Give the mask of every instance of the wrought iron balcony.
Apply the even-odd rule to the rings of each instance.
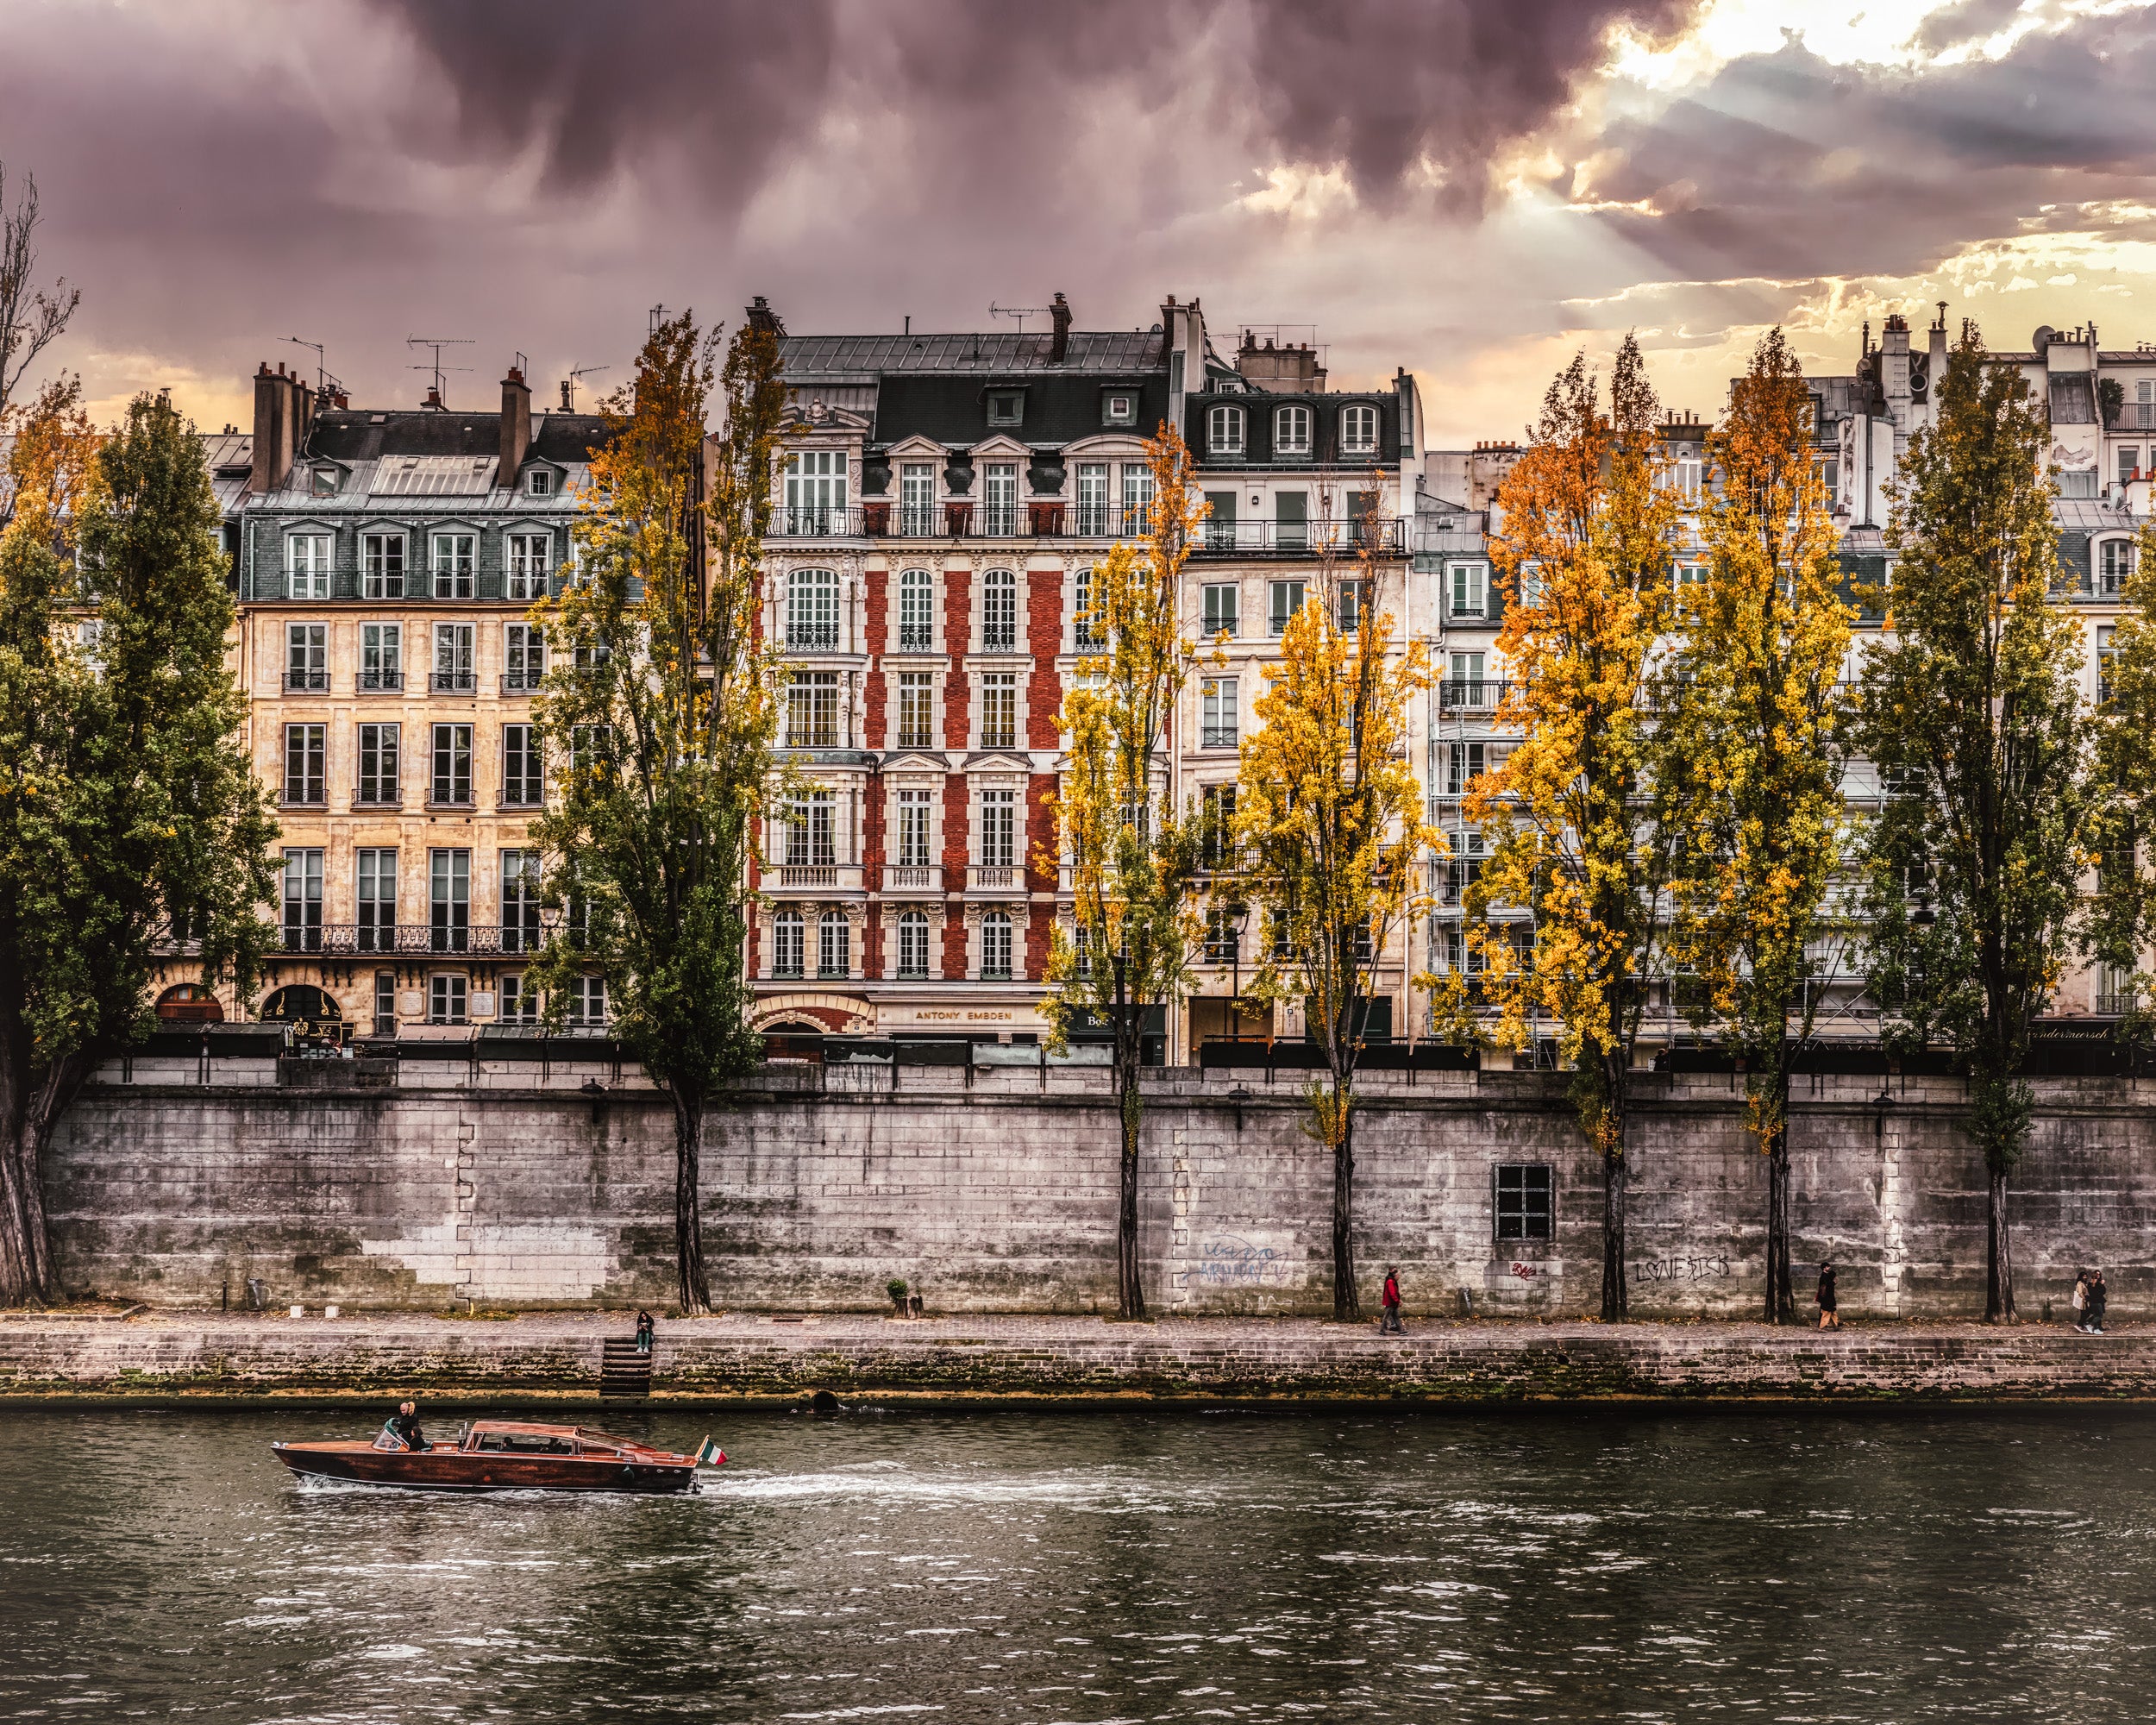
[[[329,687],[329,674],[325,668],[287,668],[284,686],[286,692],[308,692],[326,693]]]
[[[475,673],[470,668],[437,669],[430,674],[430,689],[435,693],[467,693],[474,692],[476,685]]]
[[[400,668],[363,668],[356,674],[355,687],[359,693],[388,693],[401,692],[404,687],[404,676]]]
[[[281,954],[333,957],[456,956],[504,957],[536,953],[544,942],[541,930],[532,923],[487,924],[310,924],[304,920],[287,919],[278,926]]]
[[[527,667],[505,672],[501,678],[501,693],[506,695],[534,693],[539,690],[544,674],[542,667]]]
[[[1286,556],[1357,555],[1366,548],[1380,555],[1404,555],[1407,548],[1406,524],[1401,520],[1287,522],[1209,519],[1201,529],[1194,551],[1211,555],[1239,555]]]

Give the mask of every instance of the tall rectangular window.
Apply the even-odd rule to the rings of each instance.
[[[981,677],[981,747],[987,749],[1016,748],[1017,718],[1017,674],[1013,673],[987,673]]]
[[[925,790],[901,790],[898,796],[899,825],[896,867],[924,869],[931,866],[931,793]]]
[[[927,749],[934,747],[933,727],[933,673],[901,671],[898,677],[898,735],[896,746],[902,749]]]
[[[432,687],[435,693],[472,693],[475,687],[474,661],[475,625],[469,624],[437,624],[435,629],[435,660]]]
[[[1011,536],[1018,531],[1018,468],[1014,463],[992,462],[985,464],[983,471],[983,515],[981,531],[991,536]]]
[[[1275,493],[1275,542],[1277,548],[1293,550],[1307,549],[1308,545],[1308,526],[1307,492],[1300,490],[1283,490]]]
[[[1449,569],[1449,615],[1456,618],[1481,618],[1486,615],[1487,565],[1480,563],[1454,563]]]
[[[362,536],[362,597],[370,599],[401,599],[404,596],[405,536],[400,532],[373,532]]]
[[[1015,572],[1008,569],[991,569],[983,576],[981,650],[987,652],[1009,652],[1017,647],[1017,596]]]
[[[470,599],[475,592],[476,534],[448,531],[433,535],[431,565],[433,597],[437,599]]]
[[[287,950],[319,951],[322,944],[323,852],[320,848],[293,848],[284,850],[285,865],[282,899],[283,944]]]
[[[836,672],[798,672],[788,689],[787,743],[791,748],[839,748],[839,674]]]
[[[1073,638],[1075,649],[1084,652],[1100,649],[1106,643],[1106,622],[1094,608],[1094,570],[1088,567],[1077,571],[1075,578]]]
[[[1486,770],[1486,744],[1476,743],[1455,743],[1449,745],[1445,777],[1445,795],[1454,797],[1465,795],[1469,782]]]
[[[2139,471],[2140,451],[2138,446],[2120,446],[2117,451],[2117,480],[2122,485],[2132,481]]]
[[[1234,678],[1212,678],[1203,680],[1201,689],[1201,748],[1235,748],[1238,740],[1238,681]]]
[[[1353,632],[1359,628],[1363,606],[1364,581],[1351,578],[1340,580],[1337,594],[1337,619],[1339,629],[1344,632]]]
[[[984,979],[1008,980],[1012,973],[1012,926],[1009,914],[1000,911],[990,911],[982,917],[981,927],[981,952],[980,975]]]
[[[1344,455],[1371,455],[1376,451],[1378,438],[1378,415],[1376,406],[1365,404],[1356,404],[1344,409],[1341,417],[1341,451]]]
[[[397,806],[401,801],[400,724],[368,723],[357,726],[358,775],[354,800],[357,805],[373,806]]]
[[[818,975],[826,978],[843,978],[850,974],[850,924],[843,913],[826,913],[818,920]]]
[[[1201,588],[1201,625],[1204,635],[1209,638],[1219,637],[1236,638],[1239,632],[1239,588],[1235,583],[1208,584]]]
[[[1123,536],[1140,536],[1150,531],[1151,508],[1154,497],[1154,480],[1150,466],[1143,463],[1125,463],[1121,468],[1121,520],[1119,530]]]
[[[607,1019],[606,988],[604,976],[588,973],[570,981],[567,1020],[572,1026],[586,1029],[603,1028]]]
[[[900,533],[906,536],[931,537],[936,531],[936,468],[932,463],[910,462],[900,465]]]
[[[513,724],[504,726],[504,773],[502,800],[505,806],[536,807],[544,803],[544,781],[537,728],[529,724]]]
[[[1307,405],[1292,405],[1277,408],[1275,417],[1275,454],[1282,456],[1303,456],[1310,454],[1313,447],[1312,411]]]
[[[1238,546],[1237,521],[1238,492],[1232,490],[1207,491],[1205,495],[1208,511],[1205,524],[1206,544],[1208,549],[1218,551],[1233,549]]]
[[[373,982],[373,1034],[377,1037],[395,1037],[398,1026],[396,994],[397,976],[393,969],[374,972]]]
[[[987,790],[981,794],[981,866],[987,868],[1015,868],[1016,844],[1015,793],[1008,790]]]
[[[545,598],[552,543],[551,533],[513,533],[508,539],[505,597],[511,600],[532,601]]]
[[[537,690],[544,675],[544,637],[542,629],[524,623],[506,625],[505,643],[505,668],[502,687],[505,693],[530,693]]]
[[[1202,787],[1200,809],[1204,819],[1201,861],[1207,869],[1223,869],[1234,860],[1236,853],[1233,830],[1238,804],[1238,787],[1232,783]]]
[[[329,687],[327,662],[326,624],[292,624],[287,625],[286,691],[298,692],[326,692]]]
[[[778,530],[793,535],[821,535],[844,532],[847,501],[848,464],[845,451],[799,451],[788,457],[785,475],[785,515]]]
[[[934,650],[934,581],[931,570],[914,568],[903,571],[899,579],[899,651],[911,653]]]
[[[903,980],[925,979],[929,974],[930,955],[930,924],[926,916],[919,912],[906,912],[900,916],[898,925],[898,976]]]
[[[1075,531],[1081,536],[1105,536],[1110,530],[1109,467],[1105,463],[1079,463],[1075,470]]]
[[[805,569],[793,571],[787,580],[787,644],[796,652],[827,652],[837,650],[839,642],[838,586],[835,570]]]
[[[470,907],[470,850],[462,849],[438,849],[429,851],[429,926],[432,951],[467,951],[469,945]]]
[[[357,950],[362,952],[394,952],[397,949],[398,851],[392,848],[362,848],[357,851],[356,881]]]
[[[1498,1164],[1495,1170],[1495,1237],[1500,1240],[1549,1239],[1553,1233],[1554,1208],[1554,1169],[1549,1164]]]
[[[498,1022],[510,1025],[530,1026],[539,1021],[541,1002],[539,990],[529,985],[529,979],[523,975],[512,973],[502,976],[499,981]]]
[[[827,790],[813,790],[799,796],[787,806],[785,864],[795,867],[829,867],[836,865],[835,804],[832,794]]]
[[[285,725],[285,765],[283,801],[287,805],[319,806],[326,801],[325,756],[327,728],[322,724],[296,724]]]
[[[287,597],[293,599],[327,599],[330,595],[333,536],[326,534],[292,534],[286,537]]]
[[[541,874],[538,851],[528,849],[505,849],[500,854],[501,920],[500,925],[501,950],[505,953],[536,951],[541,944]]]
[[[461,1025],[467,1022],[468,979],[463,973],[437,973],[429,977],[428,1022],[436,1025]]]
[[[358,687],[364,692],[397,691],[402,688],[401,624],[392,623],[367,623],[360,626],[361,655]]]
[[[435,724],[432,728],[432,765],[429,800],[434,804],[454,806],[469,806],[473,800],[472,773],[473,726],[467,724]]]
[[[1307,585],[1302,579],[1273,580],[1269,583],[1269,634],[1276,638],[1283,635],[1289,621],[1302,607],[1306,599]]]

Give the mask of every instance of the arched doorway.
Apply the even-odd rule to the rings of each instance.
[[[155,1003],[155,1012],[160,1021],[171,1023],[222,1022],[224,1017],[222,1004],[211,990],[198,983],[180,983],[165,990]]]
[[[304,1039],[336,1040],[341,1035],[342,1008],[336,1000],[315,985],[295,983],[277,989],[263,1003],[260,1015],[261,1021],[290,1025],[294,1037]]]

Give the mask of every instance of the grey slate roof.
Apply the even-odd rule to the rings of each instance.
[[[1159,369],[1163,364],[1160,331],[1070,332],[1065,361],[1050,364],[1051,331],[964,334],[788,336],[781,342],[782,365],[789,384],[902,373],[998,374],[1027,372],[1085,373],[1125,375]]]
[[[500,428],[498,411],[473,412],[407,410],[382,412],[332,409],[317,414],[304,454],[349,463],[377,460],[385,456],[484,456],[498,454]],[[598,415],[548,412],[533,414],[530,458],[566,466],[586,461],[592,450],[607,442],[606,422]]]

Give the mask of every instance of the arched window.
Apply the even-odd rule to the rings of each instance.
[[[1101,647],[1105,638],[1100,618],[1092,612],[1094,570],[1089,567],[1076,571],[1074,597],[1074,644],[1076,650],[1086,651]]]
[[[1245,448],[1244,412],[1240,407],[1223,404],[1210,408],[1207,419],[1207,442],[1209,452],[1214,455],[1242,455]]]
[[[982,602],[982,651],[1012,651],[1016,649],[1017,624],[1016,583],[1014,573],[1008,569],[991,569],[984,574]]]
[[[836,651],[838,644],[837,585],[835,572],[820,569],[794,570],[789,577],[787,605],[787,645],[795,651]]]
[[[1276,409],[1275,417],[1275,455],[1285,456],[1302,456],[1311,454],[1313,441],[1313,415],[1309,407],[1303,405],[1286,405]]]
[[[799,977],[803,975],[805,936],[803,918],[798,910],[782,909],[774,916],[772,925],[773,936],[772,974],[775,977]]]
[[[1343,408],[1340,423],[1340,446],[1343,455],[1369,455],[1376,453],[1378,439],[1378,417],[1376,407],[1368,404],[1353,404]]]
[[[906,652],[927,652],[934,650],[933,607],[934,604],[933,576],[927,568],[912,568],[903,571],[899,578],[899,608],[898,651]]]
[[[824,912],[818,919],[818,976],[824,978],[843,978],[850,975],[850,925],[846,917],[839,912]]]
[[[926,915],[918,911],[907,911],[899,918],[897,969],[899,977],[905,980],[925,980],[930,975],[930,922]]]
[[[1012,973],[1012,929],[1010,916],[1002,911],[990,911],[983,916],[981,923],[981,954],[980,973],[982,978],[994,980],[1010,979]]]

